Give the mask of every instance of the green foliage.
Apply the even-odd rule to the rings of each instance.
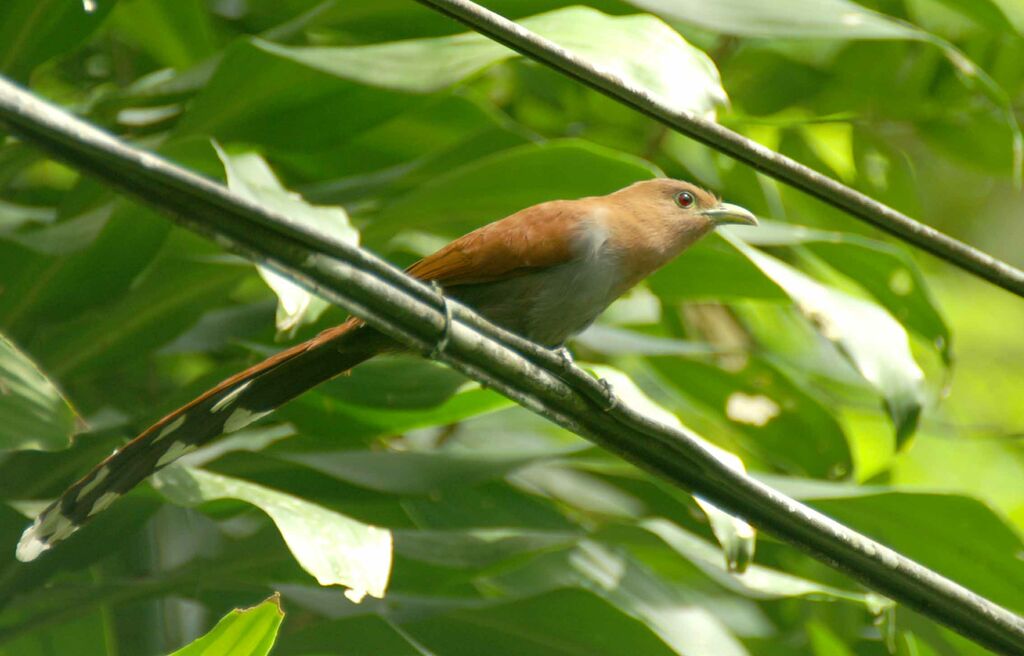
[[[982,651],[783,544],[755,538],[749,526],[599,450],[437,364],[404,355],[378,359],[303,396],[255,427],[201,450],[122,499],[63,545],[28,566],[14,563],[14,546],[30,515],[124,440],[229,374],[343,319],[339,311],[7,137],[0,150],[0,655],[170,654],[278,654],[709,654],[974,654]],[[635,408],[696,430],[731,463],[1021,613],[1024,609],[1020,560],[1024,522],[1021,304],[1014,300],[531,62],[410,1],[324,2],[317,0],[99,0],[91,13],[80,0],[6,0],[0,4],[0,71],[121,136],[230,185],[239,194],[340,234],[403,266],[465,231],[538,201],[603,193],[657,174],[695,180],[767,219],[759,229],[738,228],[707,239],[620,302],[571,347]],[[1016,119],[1024,94],[1024,15],[1012,0],[634,1],[495,0],[488,5],[686,110],[701,113],[1020,266],[1022,196],[1014,174]],[[219,617],[280,591],[285,620],[275,600]]]
[[[236,609],[223,618],[210,632],[187,646],[175,652],[171,656],[264,656],[269,653],[284,615],[280,607],[278,597],[272,597],[259,605],[248,609]]]

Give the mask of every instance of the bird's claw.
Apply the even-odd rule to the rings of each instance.
[[[575,365],[574,358],[566,346],[561,346],[553,350],[554,352],[559,358],[561,362],[562,370],[566,372],[570,370]]]
[[[446,348],[450,340],[451,328],[453,320],[451,307],[443,293],[443,287],[436,281],[431,281],[431,286],[438,296],[443,309],[444,321],[443,327],[440,336],[428,355],[429,359],[436,359]]]
[[[601,409],[605,412],[608,412],[614,409],[618,404],[618,399],[614,392],[612,385],[606,378],[599,378],[598,381],[602,388],[604,395],[605,406]]]

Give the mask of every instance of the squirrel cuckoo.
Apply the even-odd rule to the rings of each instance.
[[[722,202],[712,194],[690,183],[668,179],[656,179],[637,183],[605,196],[546,202],[525,209],[467,234],[407,268],[408,275],[438,284],[447,296],[459,300],[494,323],[547,347],[560,347],[567,338],[582,331],[615,299],[721,224],[757,224],[756,218],[745,209]],[[359,320],[354,317],[308,341],[292,347],[228,379],[163,418],[104,460],[49,505],[22,535],[16,557],[28,562],[73,532],[152,473],[220,435],[237,431],[311,388],[379,354],[401,350],[401,345]]]

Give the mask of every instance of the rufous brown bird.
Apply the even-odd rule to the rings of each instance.
[[[499,325],[546,347],[561,347],[566,339],[586,328],[615,299],[723,223],[757,225],[756,217],[745,209],[725,203],[691,183],[668,179],[656,179],[637,183],[605,196],[547,202],[524,209],[465,235],[407,268],[408,275],[438,284],[444,292]],[[354,317],[306,342],[290,348],[226,380],[184,406],[165,416],[95,467],[42,512],[20,540],[16,557],[29,562],[74,531],[154,472],[222,434],[238,430],[313,387],[381,353],[401,350],[401,345]]]

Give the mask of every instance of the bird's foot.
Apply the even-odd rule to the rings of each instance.
[[[604,397],[605,406],[601,408],[604,412],[608,412],[614,409],[618,404],[618,399],[614,392],[612,385],[606,378],[599,378],[598,381],[602,388]]]
[[[428,355],[429,359],[436,359],[446,348],[450,340],[451,329],[453,320],[451,307],[443,293],[443,289],[439,283],[432,281],[431,285],[433,289],[438,295],[441,304],[444,317],[444,322],[440,336]]]
[[[564,345],[554,349],[554,353],[559,357],[563,371],[568,372],[575,364],[572,354]]]

